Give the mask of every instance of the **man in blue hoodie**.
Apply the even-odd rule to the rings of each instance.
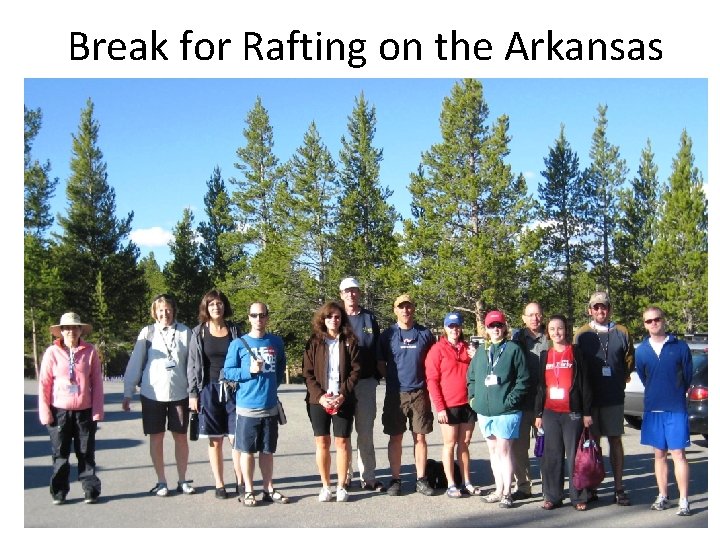
[[[688,344],[665,332],[665,316],[662,310],[655,306],[650,306],[643,313],[644,325],[649,335],[636,349],[636,370],[641,381],[645,387],[643,420],[641,430],[641,444],[652,446],[654,451],[654,469],[659,491],[657,499],[651,506],[651,510],[664,510],[670,507],[668,496],[668,473],[667,456],[668,450],[673,460],[675,477],[680,497],[678,515],[683,516],[691,515],[688,500],[689,468],[684,449],[690,445],[690,439],[686,395],[691,382],[693,368],[691,353]]]
[[[273,456],[277,448],[278,430],[278,402],[277,389],[284,379],[286,360],[283,343],[279,336],[266,332],[269,315],[267,304],[257,302],[250,306],[248,320],[251,328],[250,332],[232,341],[228,350],[224,367],[225,379],[238,382],[236,394],[236,406],[237,420],[233,452],[240,452],[240,464],[242,477],[245,481],[245,493],[238,499],[246,506],[255,506],[256,501],[253,490],[253,479],[255,464],[255,453],[260,452],[259,463],[263,484],[262,501],[285,503],[289,500],[272,486]]]

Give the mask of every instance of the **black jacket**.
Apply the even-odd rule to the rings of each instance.
[[[592,392],[589,379],[588,363],[584,360],[580,347],[576,345],[572,345],[573,357],[573,379],[569,394],[569,399],[571,412],[579,413],[585,416],[591,416]],[[542,351],[540,357],[540,372],[535,403],[535,409],[536,417],[541,417],[545,406],[546,386],[546,382],[545,375],[548,355],[548,351]]]

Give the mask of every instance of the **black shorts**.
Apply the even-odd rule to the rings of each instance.
[[[477,421],[477,413],[467,404],[455,407],[448,407],[446,410],[449,425],[454,425],[476,423]]]
[[[334,437],[347,438],[351,436],[353,426],[354,404],[344,402],[337,414],[331,415],[326,412],[323,406],[316,404],[307,404],[307,411],[315,437],[330,435],[330,428],[331,422],[333,427],[333,433]]]
[[[189,409],[189,398],[187,397],[181,400],[168,402],[156,401],[141,395],[142,416],[143,430],[145,435],[163,433],[167,430],[176,433],[186,434],[188,429]]]

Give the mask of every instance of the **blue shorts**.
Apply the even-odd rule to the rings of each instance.
[[[690,439],[688,414],[684,412],[644,412],[641,428],[641,434],[640,443],[661,450],[677,450],[686,448],[690,446]]]
[[[507,440],[512,439],[516,439],[519,437],[520,425],[522,417],[522,412],[516,412],[507,414],[494,416],[484,416],[478,413],[478,424],[483,434],[486,439],[493,436]]]
[[[201,437],[215,437],[234,436],[236,424],[236,417],[235,404],[234,400],[230,399],[222,401],[220,397],[221,384],[217,382],[211,382],[203,388],[200,394],[199,432]]]
[[[266,454],[274,454],[277,448],[278,432],[278,428],[277,415],[262,417],[250,417],[237,415],[236,432],[235,431],[234,449],[246,453],[253,453],[260,452]]]

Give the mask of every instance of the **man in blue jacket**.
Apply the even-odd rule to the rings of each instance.
[[[272,477],[273,469],[273,455],[277,449],[278,429],[278,402],[277,389],[284,379],[286,360],[283,343],[279,336],[266,332],[269,315],[267,304],[257,302],[250,306],[248,319],[252,331],[232,341],[228,350],[224,367],[225,380],[238,381],[236,396],[237,422],[233,452],[240,452],[240,471],[245,483],[245,493],[239,499],[246,506],[255,506],[256,501],[253,489],[253,479],[255,463],[255,453],[259,452],[259,463],[263,484],[262,501],[286,503],[288,499],[273,487]]]
[[[665,332],[665,315],[659,307],[651,306],[643,312],[643,321],[649,336],[636,349],[636,370],[641,381],[645,387],[643,420],[641,430],[641,444],[652,446],[654,451],[654,469],[659,491],[657,499],[651,506],[651,510],[664,510],[670,507],[668,496],[668,471],[667,456],[668,450],[673,460],[675,476],[680,496],[678,515],[683,516],[691,515],[688,499],[689,468],[684,449],[690,445],[690,439],[686,395],[692,376],[692,357],[688,344]]]

